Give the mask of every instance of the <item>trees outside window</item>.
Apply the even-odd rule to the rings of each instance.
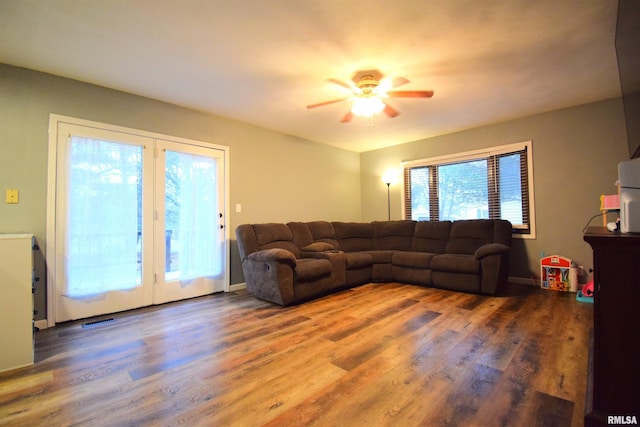
[[[458,155],[408,162],[404,166],[404,210],[406,219],[419,220],[451,220],[495,218],[509,220],[513,225],[515,234],[534,236],[534,225],[532,219],[533,194],[532,189],[531,142],[491,148],[477,152],[463,153]]]

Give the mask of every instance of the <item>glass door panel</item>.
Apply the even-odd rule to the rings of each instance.
[[[94,316],[139,307],[150,304],[152,288],[148,273],[144,275],[140,240],[142,236],[144,216],[143,205],[143,185],[145,169],[151,172],[152,158],[150,147],[153,142],[145,138],[134,138],[117,133],[69,125],[64,127],[63,142],[59,147],[59,155],[64,167],[60,170],[58,195],[60,214],[57,218],[59,232],[56,251],[62,255],[57,257],[56,278],[57,301],[56,320],[61,321]]]
[[[156,177],[164,176],[163,182],[156,181],[156,200],[163,200],[164,210],[157,209],[156,232],[156,241],[162,242],[162,249],[156,252],[156,285],[153,302],[158,303],[197,296],[223,290],[226,282],[225,253],[224,206],[224,153],[219,150],[202,146],[180,144],[168,141],[157,141],[158,157],[156,161]]]

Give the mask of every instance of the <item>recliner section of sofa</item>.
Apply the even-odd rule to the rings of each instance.
[[[332,263],[329,256],[317,257],[303,257],[300,249],[294,243],[291,230],[285,224],[271,223],[269,224],[241,225],[236,230],[238,245],[242,258],[242,266],[248,291],[255,297],[282,305],[289,305],[293,303],[312,298],[336,288],[334,269],[342,268],[342,262]]]
[[[507,220],[420,221],[400,220],[396,221],[376,221],[368,223],[319,221],[261,224],[244,224],[237,227],[236,232],[247,289],[255,297],[283,305],[290,305],[343,289],[372,282],[385,282],[394,281],[474,293],[495,294],[507,280],[512,228]]]

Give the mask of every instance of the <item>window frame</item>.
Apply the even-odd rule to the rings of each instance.
[[[534,181],[533,164],[532,141],[525,141],[476,150],[401,162],[403,172],[402,189],[402,217],[407,219],[407,203],[409,203],[410,191],[407,187],[407,174],[410,169],[422,167],[428,167],[479,160],[487,160],[489,165],[492,156],[501,156],[526,151],[526,162],[520,169],[525,169],[527,190],[523,192],[523,210],[528,208],[529,226],[513,226],[513,237],[528,239],[536,239],[535,205],[534,198]],[[429,181],[431,195],[435,188],[437,194],[437,168],[430,168],[429,173],[431,177]],[[431,213],[429,217],[434,217],[434,208],[438,212],[438,199],[430,197],[429,209]],[[495,182],[496,178],[489,167],[487,177],[488,183]],[[489,197],[487,202],[492,203]]]

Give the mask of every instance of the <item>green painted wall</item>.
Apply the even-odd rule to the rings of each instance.
[[[244,123],[101,87],[30,70],[0,64],[0,190],[3,196],[5,188],[19,188],[20,203],[12,206],[0,201],[0,233],[34,232],[44,253],[46,229],[47,156],[49,115],[53,113],[223,145],[230,147],[230,222],[232,229],[241,223],[325,220],[358,221],[384,220],[387,216],[387,193],[380,177],[390,167],[399,168],[401,162],[528,140],[533,140],[537,239],[533,240],[515,240],[510,275],[527,279],[538,274],[538,261],[541,253],[564,255],[589,268],[592,264],[590,247],[582,241],[582,229],[599,208],[599,195],[614,193],[618,162],[628,157],[621,99],[613,99],[436,137],[360,154],[327,146]],[[231,283],[241,283],[243,279],[233,235],[231,263]],[[397,219],[401,216],[401,188],[399,184],[391,187],[391,217]],[[37,318],[44,318],[45,296],[40,292],[36,296]],[[36,261],[40,276],[44,277],[44,261],[41,255]],[[242,213],[234,213],[236,203],[242,204]],[[601,224],[599,218],[591,223]]]
[[[626,132],[621,99],[613,99],[559,110],[520,119],[422,140],[384,149],[367,152],[361,155],[362,211],[364,221],[387,219],[387,189],[380,176],[389,168],[401,169],[400,162],[480,149],[497,145],[532,140],[537,236],[536,240],[514,239],[510,275],[527,279],[539,275],[539,259],[542,252],[547,255],[558,254],[571,258],[587,269],[592,266],[591,249],[582,239],[582,229],[593,215],[599,213],[600,195],[616,193],[617,164],[629,157],[626,140]],[[402,187],[400,183],[391,187],[391,217],[397,219],[401,217]],[[602,225],[602,218],[596,218],[591,225]]]
[[[43,253],[45,247],[46,223],[48,131],[49,117],[52,113],[222,145],[230,147],[230,224],[233,229],[241,223],[303,221],[320,220],[358,221],[360,217],[360,183],[359,154],[327,146],[244,123],[101,87],[30,70],[0,64],[0,220],[0,233],[34,232]],[[244,282],[239,262],[234,233],[232,233],[231,284]],[[20,203],[15,205],[4,204],[4,193],[7,188],[17,188],[20,192]],[[37,319],[44,318],[45,299],[40,290],[36,296]],[[39,275],[44,278],[43,259],[40,255],[37,260]],[[242,213],[235,213],[236,203],[242,204]]]

